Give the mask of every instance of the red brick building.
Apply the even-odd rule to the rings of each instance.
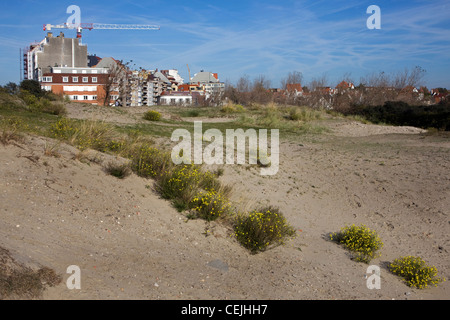
[[[106,93],[105,88],[109,78],[108,69],[106,68],[82,68],[60,67],[53,67],[50,73],[45,73],[42,77],[41,85],[44,90],[51,91],[56,94],[68,96],[71,100],[79,102],[102,105],[104,104]],[[114,103],[117,98],[118,94],[117,92],[112,92],[110,98],[110,103]]]

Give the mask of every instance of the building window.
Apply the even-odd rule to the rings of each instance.
[[[89,82],[88,81],[88,77],[83,77],[82,81],[85,83]]]
[[[43,77],[42,82],[52,82],[52,77]]]
[[[76,95],[74,95],[73,98],[73,100],[78,100],[78,96]]]
[[[72,77],[73,82],[78,82],[78,77]]]
[[[67,82],[66,83],[69,81],[69,77],[65,76],[67,77],[63,77],[63,82]]]
[[[97,77],[92,77],[92,81],[93,83],[97,83]]]
[[[95,100],[97,100],[97,96],[95,94],[92,99]]]
[[[83,96],[83,100],[89,100],[89,97],[87,96]]]

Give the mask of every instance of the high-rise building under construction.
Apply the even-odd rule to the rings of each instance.
[[[41,81],[43,74],[50,72],[52,67],[61,67],[84,68],[88,68],[88,55],[87,46],[80,43],[78,38],[65,38],[63,33],[61,32],[59,36],[55,37],[49,32],[45,38],[39,43],[31,44],[24,52],[24,79],[27,79]]]

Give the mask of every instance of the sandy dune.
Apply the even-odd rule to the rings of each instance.
[[[63,275],[63,283],[44,292],[45,299],[450,299],[450,288],[448,280],[435,288],[420,290],[409,288],[397,277],[387,271],[386,264],[403,255],[418,255],[438,268],[440,276],[450,278],[449,250],[450,218],[450,141],[447,136],[426,134],[415,128],[397,128],[344,122],[332,124],[333,133],[316,136],[303,136],[294,141],[283,141],[280,148],[280,171],[273,177],[261,177],[257,167],[225,166],[223,181],[233,186],[233,201],[243,208],[267,203],[279,207],[297,231],[297,236],[285,245],[252,256],[234,240],[229,229],[219,223],[208,224],[199,220],[188,220],[151,190],[152,181],[132,175],[121,181],[102,171],[102,165],[112,160],[123,161],[94,151],[81,155],[78,150],[62,144],[57,147],[58,157],[44,155],[45,144],[57,143],[37,137],[29,137],[23,144],[0,146],[0,235],[0,246],[8,249],[17,260],[31,266],[46,265]],[[328,240],[326,235],[352,223],[365,224],[379,233],[384,243],[381,257],[370,263],[381,267],[381,290],[369,290],[366,285],[367,265],[352,261],[346,251]],[[66,287],[67,269],[72,264],[81,268],[81,290],[70,290]],[[127,114],[118,112],[116,122],[127,123]]]

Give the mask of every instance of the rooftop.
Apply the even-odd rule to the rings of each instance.
[[[192,77],[192,82],[204,83],[215,82],[219,82],[218,75],[219,74],[215,73],[201,71],[201,72],[198,73],[194,75],[193,79]]]

